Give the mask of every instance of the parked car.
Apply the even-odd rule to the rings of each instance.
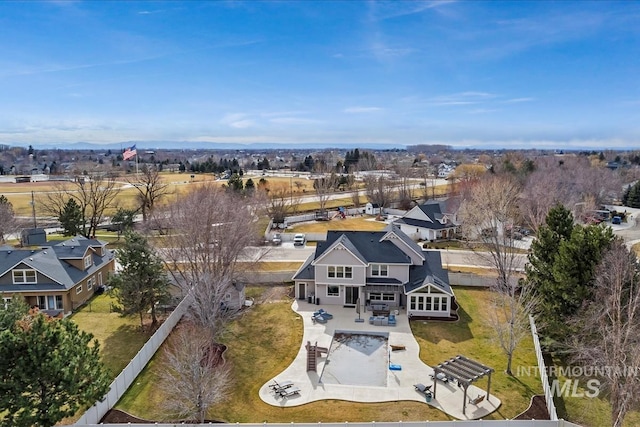
[[[282,242],[282,238],[280,233],[275,233],[272,238],[271,243],[274,245],[280,245]]]
[[[622,220],[620,216],[614,216],[612,219],[612,224],[621,224]]]
[[[293,241],[294,242],[294,246],[304,246],[306,241],[306,238],[304,234],[295,234]]]

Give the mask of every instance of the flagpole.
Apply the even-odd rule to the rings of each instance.
[[[137,148],[136,150],[136,156],[135,154],[136,160],[136,175],[138,175],[138,161]]]

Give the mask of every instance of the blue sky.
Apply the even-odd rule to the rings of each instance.
[[[443,143],[455,146],[640,148],[640,2],[570,1],[507,2],[493,1],[304,1],[215,1],[158,2],[92,1],[0,2],[0,143],[57,144],[81,141],[101,143],[128,141],[192,141],[350,145]]]

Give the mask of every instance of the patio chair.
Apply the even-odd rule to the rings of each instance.
[[[485,395],[478,395],[475,399],[469,398],[469,404],[477,405],[482,402],[485,398]]]
[[[282,390],[284,390],[293,386],[293,382],[288,380],[283,382],[279,383],[275,380],[273,380],[273,384],[269,384],[270,389],[276,393],[278,393]]]
[[[328,319],[325,317],[321,315],[313,315],[312,318],[313,323],[319,323],[323,324],[327,323]]]
[[[280,390],[276,393],[280,396],[284,398],[290,397],[294,395],[299,395],[301,390],[297,387],[293,386],[288,388]]]
[[[328,320],[333,318],[333,315],[327,312],[323,309],[321,309],[313,313],[314,317],[320,316]]]
[[[388,325],[391,326],[396,326],[396,318],[394,314],[390,314],[388,318]]]
[[[435,377],[434,374],[430,374],[430,378],[435,381],[436,379],[442,381],[443,383],[447,383],[449,382],[449,378],[444,374],[445,373],[439,372]]]
[[[428,391],[430,394],[430,390],[432,387],[432,385],[426,386],[424,384],[420,383],[414,385],[415,390],[421,393],[426,394]]]

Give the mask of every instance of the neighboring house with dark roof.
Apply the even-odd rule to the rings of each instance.
[[[450,318],[455,316],[455,296],[449,284],[447,271],[442,268],[440,253],[436,251],[424,251],[396,226],[390,225],[383,231],[376,232],[360,231],[328,231],[326,241],[318,242],[315,252],[307,259],[294,276],[296,298],[301,299],[315,298],[325,305],[338,305],[355,307],[358,299],[365,305],[385,303],[392,309],[406,307],[408,316]]]
[[[42,311],[54,316],[61,313],[68,314],[83,304],[94,294],[95,290],[106,282],[115,269],[114,253],[106,248],[106,243],[98,240],[77,236],[71,239],[52,245],[43,245],[38,249],[15,249],[4,247],[0,249],[0,292],[5,304],[9,302],[14,294],[21,294],[30,306],[37,306]]]
[[[429,201],[410,210],[402,217],[392,223],[399,225],[402,231],[416,241],[422,240],[426,241],[430,241],[453,238],[457,232],[460,225],[457,220],[455,210],[447,208],[447,202]]]

